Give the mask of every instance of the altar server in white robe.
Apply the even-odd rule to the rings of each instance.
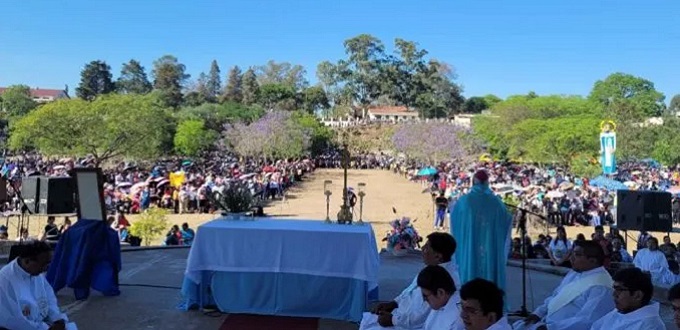
[[[425,323],[424,330],[446,330],[459,329],[462,325],[457,304],[458,302],[454,297],[456,289],[454,282],[447,270],[440,266],[427,266],[418,274],[417,283],[422,293],[424,299],[432,309],[429,314]]]
[[[668,297],[668,301],[671,303],[673,311],[674,321],[678,329],[680,329],[680,284],[677,284],[669,289]]]
[[[484,279],[478,278],[470,281],[463,285],[460,290],[461,303],[460,312],[460,317],[463,322],[462,327],[454,328],[454,330],[513,330],[507,319],[503,314],[504,304],[504,292],[495,285],[497,284]]]
[[[548,298],[533,313],[523,320],[519,320],[513,325],[513,329],[552,330],[580,330],[589,329],[593,323],[611,311],[615,308],[613,297],[613,280],[603,265],[604,259],[604,252],[600,244],[595,241],[575,241],[571,259],[572,269]]]
[[[67,316],[60,311],[54,291],[46,279],[44,274],[48,268],[52,258],[51,248],[44,242],[35,241],[25,245],[18,257],[5,266],[0,271],[0,328],[15,330],[65,330],[77,329],[74,323],[69,322]]]
[[[627,268],[621,270],[615,274],[613,278],[614,282],[613,286],[616,308],[594,323],[590,330],[665,330],[666,328],[659,314],[659,303],[651,301],[653,295],[654,289],[650,276],[637,268]]]
[[[383,329],[404,330],[418,330],[423,328],[431,308],[423,298],[422,292],[417,286],[417,273],[408,287],[398,296],[393,301],[379,304],[369,313],[364,313],[360,326],[360,330],[379,330]],[[457,266],[453,258],[456,248],[456,241],[450,234],[442,232],[436,232],[427,236],[427,242],[422,248],[422,254],[425,265],[439,265],[448,271],[457,287],[461,285]],[[457,291],[452,297],[457,303],[460,299]]]
[[[671,272],[667,259],[663,252],[658,249],[658,240],[654,237],[649,237],[646,242],[647,248],[640,249],[635,256],[633,262],[636,267],[651,274],[652,282],[656,284],[667,285],[672,285],[678,282],[678,276]]]

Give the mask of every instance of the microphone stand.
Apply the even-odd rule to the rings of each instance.
[[[526,224],[527,220],[527,214],[531,214],[547,221],[547,220],[543,215],[532,212],[520,207],[506,203],[503,203],[508,207],[515,209],[519,214],[519,220],[517,226],[517,232],[519,232],[521,236],[522,272],[522,304],[519,310],[508,315],[512,316],[516,316],[524,318],[530,315],[530,314],[527,308],[527,289],[526,285],[527,273],[526,261],[527,257],[527,247],[525,238],[527,234]]]

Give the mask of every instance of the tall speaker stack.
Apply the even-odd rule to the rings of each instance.
[[[73,178],[69,177],[30,176],[23,179],[22,182],[21,192],[28,210],[32,214],[48,215],[65,214],[71,214],[76,212],[75,195],[75,187]]]
[[[628,230],[654,232],[663,232],[667,233],[672,231],[672,208],[671,204],[672,196],[669,192],[651,191],[642,191],[618,190],[616,212],[617,228],[621,230]]]

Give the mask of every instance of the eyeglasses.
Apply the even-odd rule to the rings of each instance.
[[[475,315],[479,314],[482,312],[478,309],[473,307],[465,306],[462,305],[462,302],[459,302],[458,301],[457,306],[461,312],[465,312],[466,314]]]

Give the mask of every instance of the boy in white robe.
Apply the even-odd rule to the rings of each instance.
[[[650,276],[646,274],[641,270],[637,268],[628,268],[617,272],[613,278],[614,282],[613,286],[616,308],[594,323],[590,330],[623,330],[630,329],[659,330],[665,330],[666,328],[659,314],[659,302],[651,302],[654,289]]]
[[[398,330],[415,330],[422,329],[431,310],[430,306],[423,299],[423,295],[417,284],[417,274],[410,285],[393,301],[379,304],[369,313],[364,313],[360,326],[360,330],[381,330],[385,329]],[[453,256],[456,250],[456,241],[450,234],[442,232],[436,232],[427,236],[427,242],[422,248],[423,262],[427,265],[438,265],[448,270],[457,288],[461,285],[457,266],[453,260]],[[456,291],[453,298],[457,303],[460,297]]]
[[[459,326],[453,330],[511,330],[512,328],[508,322],[507,318],[503,316],[504,302],[504,292],[497,287],[493,282],[484,279],[478,278],[470,281],[463,285],[460,290],[461,303],[460,312],[460,317],[463,322],[462,326]]]
[[[604,261],[604,251],[599,243],[591,240],[587,241],[575,241],[571,259],[572,269],[548,298],[533,313],[523,320],[518,321],[512,326],[516,330],[524,329],[539,330],[580,330],[589,329],[593,323],[615,308],[612,285],[613,281],[606,269],[602,266]]]
[[[663,252],[658,249],[658,240],[654,237],[649,237],[646,243],[647,247],[638,251],[633,260],[634,265],[642,270],[651,274],[652,282],[656,284],[667,285],[672,285],[678,282],[678,276],[671,272],[667,259]]]
[[[54,291],[46,279],[44,274],[48,268],[52,258],[51,248],[44,242],[35,241],[25,245],[18,257],[5,266],[0,271],[0,328],[15,330],[52,330],[77,329],[75,324],[68,322],[67,316],[60,311]]]
[[[440,266],[426,266],[419,274],[417,278],[417,283],[422,293],[424,299],[432,309],[425,322],[424,330],[448,330],[457,329],[461,326],[462,322],[459,317],[459,312],[456,299],[454,299],[456,288],[453,280],[447,270]]]
[[[671,303],[674,314],[673,313],[675,323],[677,328],[680,329],[680,284],[677,284],[669,289],[668,297],[668,301]]]

